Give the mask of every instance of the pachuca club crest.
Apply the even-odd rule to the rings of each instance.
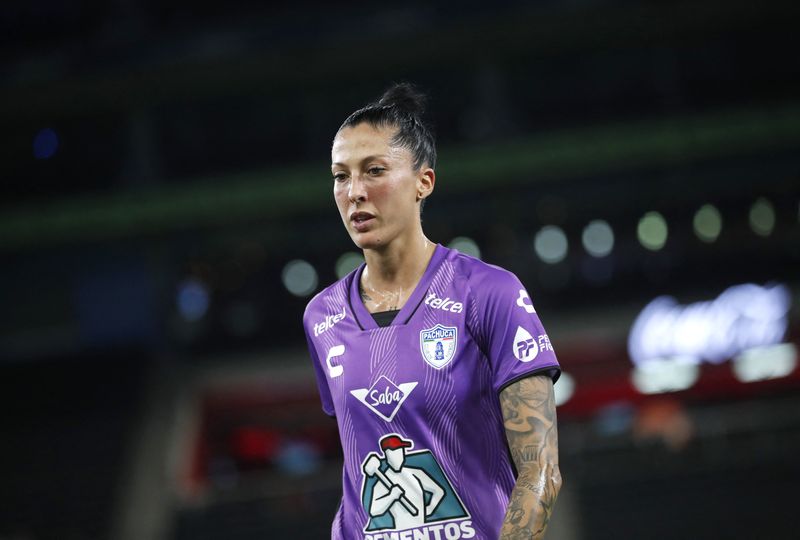
[[[420,331],[420,345],[422,356],[427,363],[436,369],[440,369],[446,366],[454,357],[457,347],[457,327],[449,327],[438,324],[433,327]]]

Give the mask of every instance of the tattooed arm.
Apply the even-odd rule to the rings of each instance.
[[[518,473],[517,481],[512,493],[499,540],[539,540],[543,538],[562,482],[558,462],[558,443],[553,385],[549,377],[540,375],[525,378],[510,385],[501,392],[500,399],[508,442]]]

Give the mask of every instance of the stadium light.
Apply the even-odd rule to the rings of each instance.
[[[448,245],[449,248],[454,249],[460,252],[481,259],[481,252],[479,247],[475,241],[469,237],[461,236],[453,239]]]
[[[595,257],[603,257],[609,254],[613,250],[614,242],[614,234],[612,228],[606,221],[597,219],[592,221],[584,228],[582,236],[582,242],[584,247],[589,254]]]
[[[717,240],[721,232],[722,226],[722,220],[721,215],[717,208],[711,204],[705,204],[694,215],[693,223],[694,231],[698,238],[704,242],[711,243]]]
[[[560,227],[552,225],[544,227],[535,235],[534,246],[535,251],[541,260],[549,264],[555,264],[565,259],[568,251],[568,241],[566,235]]]
[[[340,279],[344,277],[364,262],[364,258],[361,253],[351,252],[346,252],[338,258],[335,264],[335,271],[338,279]]]
[[[303,260],[292,260],[284,268],[282,274],[282,279],[284,285],[290,293],[296,296],[303,297],[310,295],[316,289],[318,282],[317,272],[311,264]]]
[[[749,221],[752,231],[761,236],[766,237],[772,234],[774,228],[776,219],[774,207],[768,199],[761,197],[755,201],[750,210],[749,215]]]
[[[637,227],[637,236],[640,243],[646,248],[652,251],[657,251],[663,248],[666,242],[668,235],[668,229],[667,224],[664,218],[659,212],[652,211],[645,214],[640,220]]]

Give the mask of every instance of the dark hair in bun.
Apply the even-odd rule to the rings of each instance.
[[[393,126],[397,128],[397,133],[393,136],[391,144],[407,148],[412,154],[414,161],[414,168],[418,169],[425,164],[432,168],[436,165],[436,151],[434,138],[430,128],[426,124],[423,119],[427,97],[409,83],[404,82],[395,84],[388,88],[378,101],[372,103],[354,112],[344,121],[339,130],[365,122],[375,127]]]

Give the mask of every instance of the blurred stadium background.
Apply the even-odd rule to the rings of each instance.
[[[282,6],[250,2],[5,0],[0,7],[0,404],[0,540],[325,539],[340,494],[340,458],[335,424],[320,412],[300,319],[308,297],[360,262],[333,208],[329,171],[329,144],[342,118],[396,80],[411,80],[430,92],[440,151],[437,190],[424,212],[429,237],[513,270],[528,287],[565,370],[557,386],[564,484],[548,539],[794,538],[800,448],[800,370],[796,369],[800,327],[800,65],[797,54],[798,3],[778,2],[576,0],[467,2],[456,4],[297,1]]]

